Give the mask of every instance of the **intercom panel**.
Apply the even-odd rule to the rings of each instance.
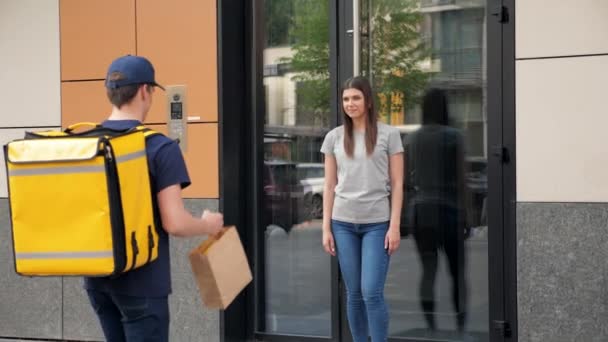
[[[185,152],[187,148],[187,106],[186,85],[174,85],[166,87],[167,105],[167,112],[168,134],[169,137],[178,141],[180,148]]]

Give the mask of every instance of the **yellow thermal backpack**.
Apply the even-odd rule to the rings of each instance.
[[[69,127],[63,131],[27,132],[24,139],[9,142],[4,148],[7,171],[15,266],[17,274],[32,276],[75,275],[92,276],[115,276],[154,261],[158,255],[158,240],[153,211],[145,141],[148,136],[158,133],[141,126],[125,131],[115,131],[92,123],[81,123]],[[91,130],[75,133],[76,127],[94,125]]]

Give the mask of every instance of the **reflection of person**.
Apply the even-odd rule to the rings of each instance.
[[[420,300],[428,327],[434,331],[436,327],[434,311],[435,307],[434,288],[438,262],[438,251],[443,250],[447,257],[452,283],[452,296],[454,308],[457,314],[457,326],[460,332],[464,329],[466,310],[466,292],[464,278],[464,239],[466,222],[464,170],[464,142],[461,133],[456,129],[448,126],[448,110],[445,92],[438,89],[430,89],[423,98],[422,115],[423,125],[409,139],[406,149],[408,172],[408,218],[411,222],[413,233],[423,270],[420,286]]]
[[[387,274],[390,255],[400,246],[400,220],[403,191],[403,148],[398,129],[378,121],[370,84],[365,78],[356,77],[345,81],[342,92],[342,98],[344,125],[333,129],[326,136],[320,151],[325,154],[325,177],[323,219],[323,246],[332,256],[337,254],[347,293],[347,311],[349,326],[355,342],[365,342],[370,335],[373,342],[386,341],[388,332],[388,313],[384,298],[384,286]]]
[[[222,214],[205,211],[201,218],[195,218],[185,209],[181,195],[181,189],[191,184],[182,154],[178,144],[164,135],[158,134],[149,137],[146,141],[146,150],[150,174],[151,189],[156,226],[159,239],[157,260],[149,264],[115,277],[85,278],[85,285],[91,304],[98,316],[106,340],[111,342],[132,341],[168,341],[169,318],[168,299],[171,287],[168,233],[177,236],[186,236],[217,233],[223,225],[223,218]],[[155,88],[160,86],[155,82],[153,65],[146,59],[138,56],[125,56],[117,59],[110,65],[106,80],[107,95],[114,108],[108,119],[101,124],[105,127],[117,130],[127,130],[142,124],[145,119],[151,105]]]

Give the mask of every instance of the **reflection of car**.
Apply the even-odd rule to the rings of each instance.
[[[284,161],[265,161],[263,173],[264,209],[264,213],[266,225],[273,223],[282,227],[287,231],[298,221],[297,205],[302,196],[302,186],[298,183],[295,163]]]
[[[296,165],[298,178],[299,182],[302,187],[304,206],[306,213],[312,219],[322,218],[323,206],[323,198],[322,200],[324,184],[324,167],[323,163],[300,163]]]

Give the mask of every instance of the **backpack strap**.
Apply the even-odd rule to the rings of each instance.
[[[151,129],[143,125],[139,125],[132,129],[136,131],[142,131],[144,136],[146,139],[154,135],[156,135],[163,134],[159,132]]]
[[[81,122],[70,125],[63,131],[66,133],[70,134],[75,130],[76,130],[81,127],[90,127],[90,131],[93,131],[94,129],[98,129],[102,127],[100,124],[91,122]]]
[[[163,135],[163,133],[153,130],[143,125],[140,125],[135,127],[134,126],[133,130],[138,131],[143,131],[144,136],[146,139],[152,136],[157,135]],[[180,142],[181,141],[177,138],[178,139],[171,139],[174,141],[179,144]]]

